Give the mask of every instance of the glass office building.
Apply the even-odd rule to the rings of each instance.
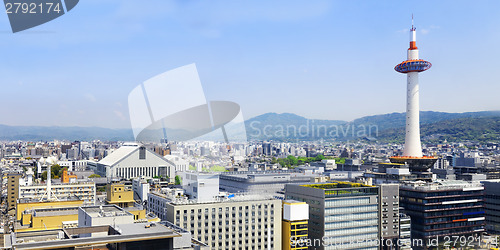
[[[418,182],[411,182],[405,183],[400,186],[400,205],[405,208],[405,213],[411,217],[411,235],[412,239],[423,239],[425,243],[430,238],[441,238],[447,236],[470,236],[479,234],[484,231],[485,221],[485,212],[483,203],[484,197],[484,188],[482,184],[463,181],[457,181],[439,180],[431,183]]]
[[[378,249],[378,240],[380,235],[379,210],[379,201],[380,187],[365,185],[357,183],[341,182],[334,182],[330,183],[301,185],[299,184],[287,184],[285,195],[287,199],[303,201],[309,204],[309,233],[312,249]]]

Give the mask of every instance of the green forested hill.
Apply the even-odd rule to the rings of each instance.
[[[450,142],[479,141],[477,142],[500,142],[500,117],[484,117],[476,118],[471,117],[467,118],[463,118],[444,120],[433,123],[423,124],[421,128],[422,141],[435,142],[446,140]],[[377,139],[381,141],[394,142],[403,142],[405,134],[405,127],[398,127],[381,131]]]

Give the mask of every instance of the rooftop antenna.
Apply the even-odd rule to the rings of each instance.
[[[412,15],[412,29],[414,29],[414,23],[413,12]]]

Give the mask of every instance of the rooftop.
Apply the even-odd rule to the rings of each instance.
[[[119,148],[114,151],[110,154],[97,163],[101,164],[111,166],[122,160],[124,158],[132,153],[136,150],[138,150],[140,146],[137,144],[124,144]]]
[[[371,185],[366,185],[361,183],[345,182],[334,181],[334,182],[325,183],[319,184],[309,184],[303,185],[301,186],[309,187],[313,188],[326,190],[337,189],[349,188],[368,187],[375,187]]]
[[[42,217],[49,216],[54,216],[73,215],[78,214],[78,207],[65,207],[61,208],[39,208],[33,209],[33,216],[38,217],[38,216]]]
[[[115,205],[109,205],[105,206],[99,206],[81,207],[82,210],[92,217],[105,217],[124,216],[131,215],[130,213]]]
[[[235,202],[253,201],[270,200],[275,200],[274,196],[271,194],[263,194],[245,193],[231,194],[226,197],[218,197],[211,201],[206,201],[190,200],[183,196],[181,197],[170,195],[170,194],[153,191],[152,194],[159,196],[168,200],[171,204],[176,205],[204,204],[216,203]]]
[[[170,238],[180,236],[179,232],[174,229],[165,226],[161,224],[157,224],[147,227],[145,223],[124,224],[117,227],[107,226],[99,226],[79,228],[72,228],[15,233],[5,236],[5,247],[16,249],[37,249],[72,248],[74,247],[115,243]],[[88,233],[103,233],[103,235],[88,237]]]
[[[416,181],[407,181],[399,186],[404,189],[409,189],[421,191],[432,191],[447,190],[451,190],[462,189],[463,191],[482,190],[484,189],[483,185],[479,182],[471,182],[460,180],[439,180],[441,179],[432,182]]]

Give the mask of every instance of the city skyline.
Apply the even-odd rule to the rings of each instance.
[[[70,14],[34,29],[16,34],[10,33],[6,13],[2,14],[0,25],[3,58],[0,65],[4,86],[0,124],[12,125],[69,126],[93,126],[115,128],[130,128],[130,123],[127,109],[127,94],[139,83],[159,73],[193,62],[197,64],[207,100],[228,100],[240,103],[245,119],[269,112],[294,113],[311,119],[351,120],[364,116],[404,111],[405,78],[391,69],[402,58],[407,47],[408,28],[413,13],[423,57],[433,62],[434,69],[422,77],[422,110],[450,112],[462,112],[500,109],[495,99],[500,87],[489,73],[495,66],[495,42],[500,34],[495,10],[499,3],[492,1],[469,4],[465,2],[451,4],[446,1],[415,6],[410,3],[382,2],[306,2],[245,3],[237,4],[219,1],[211,3],[153,1],[146,6],[130,1],[86,1],[80,3]],[[372,65],[363,62],[381,61]]]

